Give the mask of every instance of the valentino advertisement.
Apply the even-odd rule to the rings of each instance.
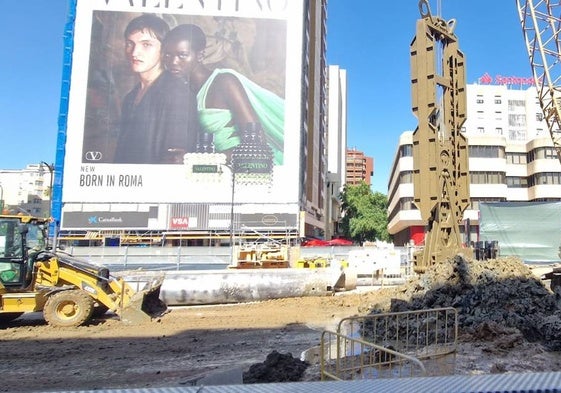
[[[244,206],[253,214],[261,209],[263,214],[298,214],[302,111],[303,0],[260,1],[256,0],[189,1],[76,0],[71,12],[72,42],[65,54],[71,60],[68,75],[69,93],[65,127],[62,226],[80,227],[76,217],[89,217],[88,212],[143,212],[140,227],[169,228],[180,226],[193,229],[208,228],[211,224],[199,214],[187,211],[204,211],[207,216],[224,204]],[[115,228],[119,220],[105,221]]]

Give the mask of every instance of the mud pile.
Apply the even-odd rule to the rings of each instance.
[[[274,351],[269,354],[264,362],[255,364],[250,367],[248,371],[243,373],[243,384],[259,383],[288,382],[300,381],[309,364],[294,357],[290,353],[282,354],[276,351]]]
[[[561,350],[561,300],[542,283],[523,262],[516,258],[500,258],[486,261],[468,260],[459,255],[449,261],[429,267],[424,274],[420,275],[402,286],[392,289],[385,303],[371,305],[370,313],[390,312],[426,309],[442,307],[455,307],[458,311],[461,334],[473,340],[492,339],[505,334],[512,335],[518,332],[528,342],[539,342],[551,350]]]

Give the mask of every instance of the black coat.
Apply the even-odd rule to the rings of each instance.
[[[151,85],[139,103],[135,105],[134,101],[140,88],[140,83],[123,99],[120,128],[114,161],[116,163],[153,164],[160,164],[175,163],[174,160],[187,152],[194,152],[200,127],[196,104],[196,97],[193,91],[181,80],[164,71]]]

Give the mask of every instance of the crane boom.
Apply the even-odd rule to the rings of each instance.
[[[560,1],[538,0],[517,0],[517,7],[530,62],[538,93],[538,99],[541,107],[558,157],[561,163],[561,105],[560,101],[561,83],[561,47],[560,37],[561,19],[561,5]]]

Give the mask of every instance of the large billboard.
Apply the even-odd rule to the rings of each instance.
[[[220,204],[244,206],[248,214],[262,213],[261,221],[278,221],[279,215],[297,216],[300,191],[300,165],[304,12],[303,0],[76,0],[75,6],[72,59],[65,144],[62,194],[62,228],[103,227],[119,227],[119,223],[129,221],[123,227],[165,229],[207,229],[212,226],[212,218],[197,224],[201,217],[210,217]],[[219,217],[220,227],[231,224]],[[114,218],[104,220],[94,219],[101,216]]]

